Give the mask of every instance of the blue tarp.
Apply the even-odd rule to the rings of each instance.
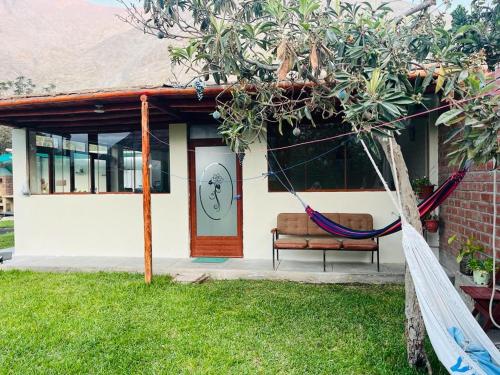
[[[12,154],[8,153],[3,153],[5,154],[0,154],[0,163],[11,163],[12,161]]]
[[[482,369],[486,374],[491,375],[500,375],[500,367],[493,362],[491,357],[487,351],[483,347],[467,343],[462,332],[459,328],[455,327],[448,328],[448,330],[457,343]],[[453,373],[465,372],[471,369],[467,366],[462,368],[458,362],[456,369],[452,369]]]

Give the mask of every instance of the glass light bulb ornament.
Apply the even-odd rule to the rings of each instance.
[[[195,87],[197,97],[200,102],[203,98],[204,94],[204,84],[200,79],[196,79],[193,84],[194,89]]]
[[[217,110],[212,113],[212,117],[216,120],[220,119],[221,117],[221,113]]]
[[[295,127],[292,132],[294,136],[298,137],[301,133],[301,131],[299,127]]]
[[[166,36],[164,32],[163,31],[159,31],[157,35],[158,39],[164,39]]]

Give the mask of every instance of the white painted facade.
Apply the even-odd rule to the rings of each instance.
[[[90,194],[26,195],[28,182],[26,129],[13,129],[13,142],[14,195],[16,200],[15,239],[17,255],[111,256],[130,257],[143,257],[143,245],[142,196],[138,194]],[[187,124],[170,124],[170,194],[152,194],[153,257],[184,258],[190,257],[189,206],[187,132]],[[243,247],[244,257],[250,259],[271,259],[271,238],[270,229],[275,226],[277,214],[281,212],[304,212],[301,204],[289,193],[269,192],[267,180],[263,178],[243,181]],[[369,213],[373,215],[375,228],[382,227],[397,217],[386,192],[353,191],[349,192],[312,192],[302,193],[302,198],[318,211],[333,212]],[[255,144],[245,158],[243,165],[243,178],[258,176],[267,171],[266,148],[264,144]],[[380,262],[385,263],[403,263],[400,233],[380,239]],[[429,169],[433,182],[437,182],[437,130],[430,126],[429,133]],[[344,252],[340,253],[328,252],[329,261],[368,261],[370,253]],[[308,251],[283,252],[282,258],[296,258],[320,261],[321,253]]]

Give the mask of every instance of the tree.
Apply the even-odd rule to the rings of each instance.
[[[436,93],[453,108],[440,116],[440,122],[460,127],[453,139],[457,146],[453,159],[457,162],[472,158],[477,160],[495,156],[499,146],[479,151],[478,140],[494,144],[491,137],[495,130],[493,120],[499,97],[489,96],[490,105],[483,103],[492,86],[483,70],[485,55],[480,51],[471,54],[463,49],[465,34],[471,27],[466,26],[455,31],[446,30],[442,14],[434,16],[425,10],[433,1],[418,6],[419,12],[396,18],[386,4],[373,8],[369,3],[353,4],[329,1],[325,4],[317,0],[250,0],[238,2],[231,0],[143,0],[144,10],[130,4],[125,20],[144,32],[162,39],[166,38],[177,42],[170,49],[173,62],[187,67],[197,77],[196,86],[203,89],[202,79],[228,84],[227,89],[218,99],[217,117],[221,119],[220,132],[234,151],[243,153],[254,140],[264,133],[266,126],[297,126],[306,122],[313,126],[320,126],[321,121],[339,114],[379,157],[383,151],[390,163],[388,141],[408,124],[400,118],[413,111],[420,111],[433,103],[429,93]],[[406,279],[406,326],[408,358],[411,365],[430,368],[423,346],[425,331],[411,279],[407,270]],[[421,230],[415,195],[411,189],[407,169],[398,144],[394,149],[395,168],[402,193],[403,211],[412,225]]]
[[[468,29],[460,43],[464,52],[469,53],[477,53],[482,50],[485,54],[485,58],[489,68],[493,70],[496,65],[500,63],[500,2],[496,1],[494,6],[487,5],[484,0],[472,0],[470,12],[464,7],[460,5],[451,13],[452,19],[452,30],[456,31],[464,26],[468,26]]]
[[[17,95],[15,96],[33,94],[37,87],[32,80],[24,76],[17,76],[14,80],[0,81],[0,98],[7,96]],[[5,150],[12,147],[12,129],[9,127],[0,125],[0,152],[5,152]],[[55,89],[55,85],[52,84],[42,87],[42,92],[49,93]]]

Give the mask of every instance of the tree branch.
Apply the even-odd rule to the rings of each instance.
[[[412,8],[411,8],[404,12],[399,16],[395,19],[395,23],[398,24],[406,17],[418,12],[426,9],[434,5],[436,5],[436,0],[426,0],[420,4]]]

